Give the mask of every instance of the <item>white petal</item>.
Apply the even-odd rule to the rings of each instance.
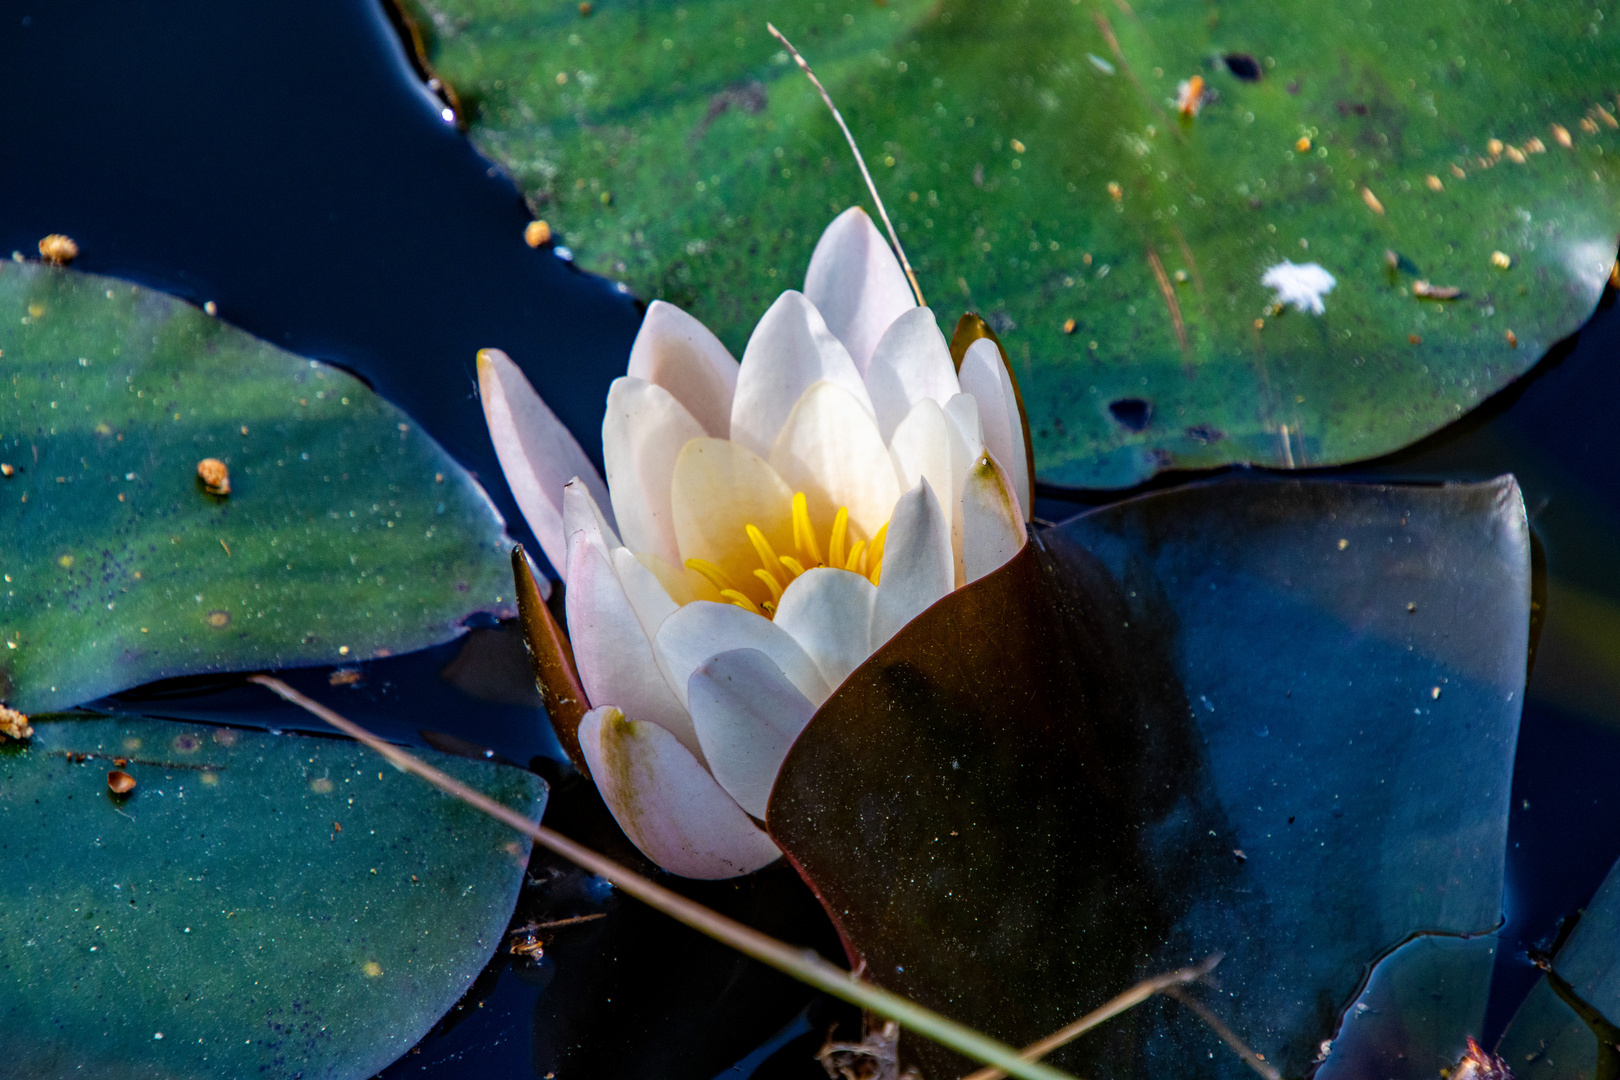
[[[961,500],[963,520],[963,565],[966,582],[972,582],[1002,566],[1020,550],[1026,539],[1026,531],[1016,498],[1005,472],[991,456],[985,454],[978,459],[965,484]]]
[[[583,534],[605,559],[609,558],[611,551],[622,545],[616,533],[603,514],[599,504],[591,492],[582,482],[570,481],[564,488],[562,503],[564,540],[571,550],[576,534]]]
[[[738,363],[720,341],[702,323],[680,309],[659,299],[649,305],[631,351],[627,374],[656,384],[670,392],[712,437],[729,438],[730,415],[738,374]]]
[[[744,810],[763,821],[775,778],[789,749],[815,713],[815,707],[791,684],[771,658],[755,649],[735,649],[716,655],[697,667],[688,683],[694,725],[714,778]]]
[[[603,426],[604,463],[615,517],[625,545],[635,551],[651,553],[677,565],[680,561],[671,507],[671,485],[677,456],[688,441],[705,437],[705,430],[669,391],[645,380],[626,376],[615,380],[610,389]]]
[[[804,491],[818,542],[824,542],[839,507],[848,507],[850,522],[860,530],[863,538],[871,538],[888,518],[901,490],[890,455],[871,415],[845,389],[828,381],[810,386],[783,425],[770,454],[770,464],[792,491]]]
[[[648,566],[644,559],[623,546],[612,551],[612,565],[628,600],[649,641],[653,639],[662,624],[678,607],[654,570]]]
[[[758,602],[771,597],[763,585],[750,575],[760,564],[745,529],[747,524],[755,524],[778,552],[792,551],[791,491],[770,465],[745,448],[729,440],[703,439],[688,443],[677,459],[672,489],[675,525],[684,569],[686,559],[705,559],[733,575],[733,585]],[[714,587],[704,582],[696,587],[697,596],[719,599]]]
[[[972,344],[965,355],[959,377],[963,391],[974,396],[977,401],[987,449],[1006,470],[1020,502],[1020,511],[1025,520],[1029,519],[1033,506],[1022,419],[1011,380],[996,344],[988,338],[981,338]]]
[[[951,398],[945,405],[945,413],[955,429],[955,437],[960,440],[954,445],[967,451],[963,471],[973,463],[985,448],[983,427],[978,410],[977,400],[971,394],[959,393]]]
[[[952,590],[954,573],[949,524],[925,479],[902,496],[896,506],[886,538],[879,585],[874,606],[871,646],[875,652],[906,624]]]
[[[570,546],[569,581],[565,596],[567,627],[581,681],[592,705],[612,704],[641,719],[656,722],[675,734],[695,754],[700,749],[685,708],[662,675],[644,627],[608,559],[607,560],[582,531],[574,535]]]
[[[925,478],[938,498],[944,499],[951,526],[954,575],[958,584],[963,580],[960,562],[962,525],[955,457],[962,440],[953,423],[933,399],[924,399],[916,403],[894,432],[890,447],[902,488],[908,490]],[[966,477],[965,462],[961,473]]]
[[[746,874],[772,863],[781,852],[674,736],[651,721],[627,720],[622,711],[610,706],[590,711],[577,729],[581,747],[599,790],[624,833],[647,857],[669,872],[685,877],[715,880]]]
[[[578,476],[601,503],[607,502],[607,487],[571,433],[543,401],[514,362],[498,349],[481,349],[477,358],[480,397],[497,456],[512,494],[547,558],[560,575],[566,573],[567,540],[563,530],[563,487]]]
[[[872,653],[870,631],[877,589],[864,575],[841,569],[822,567],[809,570],[788,585],[778,606],[773,624],[789,633],[813,660],[831,689],[835,689]]]
[[[948,345],[929,308],[921,307],[908,311],[895,320],[877,344],[865,374],[865,381],[883,438],[888,441],[898,425],[919,401],[930,398],[942,407],[961,391]]]
[[[844,343],[859,369],[864,372],[882,333],[900,316],[917,305],[901,265],[865,211],[854,206],[833,219],[818,241],[806,273],[805,292],[825,317],[834,334]]]
[[[818,707],[827,697],[831,689],[811,658],[791,635],[767,619],[730,604],[700,601],[684,606],[664,621],[656,640],[656,652],[667,683],[682,695],[683,705],[691,673],[706,660],[722,652],[742,648],[755,648],[769,656],[796,688]]]
[[[873,409],[862,379],[847,351],[828,329],[819,312],[802,294],[790,290],[782,294],[765,313],[749,339],[739,374],[731,416],[730,438],[764,458],[768,456],[780,428],[803,393],[816,382],[829,381],[844,387],[870,415]]]

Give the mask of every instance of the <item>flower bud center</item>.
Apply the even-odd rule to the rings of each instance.
[[[851,538],[848,509],[842,506],[838,509],[829,534],[824,556],[810,517],[806,495],[801,491],[793,495],[791,512],[794,554],[779,555],[761,529],[751,523],[745,526],[748,539],[762,566],[751,570],[751,576],[768,590],[769,598],[757,601],[742,590],[753,583],[736,581],[724,568],[706,560],[691,557],[684,564],[709,581],[719,592],[724,601],[773,619],[785,588],[809,569],[828,566],[867,576],[874,585],[880,584],[883,554],[888,523],[881,526],[870,542]]]

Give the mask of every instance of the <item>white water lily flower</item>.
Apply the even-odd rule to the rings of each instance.
[[[567,624],[579,675],[592,708],[579,726],[578,739],[598,789],[626,834],[657,864],[681,876],[716,879],[752,872],[781,854],[760,826],[779,765],[811,716],[851,672],[906,624],[948,593],[995,570],[1021,548],[1032,503],[1023,424],[1009,375],[993,341],[975,341],[958,372],[931,310],[916,306],[898,262],[863,210],[851,209],[832,221],[812,254],[804,292],[785,291],[759,320],[739,364],[699,321],[661,300],[651,304],[631,352],[628,373],[611,386],[603,429],[606,485],[508,357],[492,349],[479,354],[479,379],[492,438],[514,494],[548,558],[565,579]]]
[[[1298,264],[1285,260],[1266,269],[1261,277],[1261,284],[1276,291],[1275,303],[1279,305],[1286,303],[1294,306],[1296,310],[1317,315],[1324,315],[1325,307],[1322,297],[1336,286],[1336,278],[1318,263]]]

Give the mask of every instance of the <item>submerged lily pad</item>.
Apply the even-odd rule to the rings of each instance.
[[[816,890],[871,978],[1018,1045],[1042,1038],[1140,979],[1222,952],[1213,984],[1188,990],[1286,1077],[1310,1071],[1377,960],[1422,935],[1489,935],[1499,924],[1507,807],[1526,662],[1529,607],[1529,536],[1517,484],[1510,478],[1478,485],[1407,489],[1320,482],[1221,482],[1141,497],[1042,531],[1005,568],[934,605],[857,670],[818,712],[787,757],[770,800],[767,825]],[[1156,998],[1052,1057],[1084,1077],[1247,1076],[1247,1069],[1183,1003]],[[1491,965],[1463,955],[1406,965],[1378,993],[1415,1004],[1404,1035],[1412,1077],[1427,1076],[1477,1031]],[[955,1075],[964,1063],[920,1041],[911,1047],[930,1075]],[[1349,1046],[1335,1067],[1357,1073]]]
[[[409,0],[432,39],[429,61],[460,97],[475,145],[502,165],[585,266],[692,310],[738,354],[754,322],[781,289],[800,287],[812,244],[833,213],[865,197],[860,177],[824,105],[763,26],[768,16],[809,56],[863,145],[926,294],[947,326],[961,306],[979,311],[1011,342],[1044,480],[1097,487],[1129,486],[1161,469],[1245,461],[1287,467],[1363,459],[1400,447],[1446,424],[1516,377],[1589,317],[1614,261],[1620,224],[1620,56],[1590,4],[1368,1],[1350,11],[1297,0],[1247,0],[1214,8],[1200,0],[1044,0],[1015,6],[919,0],[842,7],[818,2],[574,6],[489,0]],[[1264,272],[1285,261],[1323,266],[1336,282],[1320,314],[1278,310]],[[1201,103],[1193,116],[1178,111],[1178,92]]]
[[[1513,1018],[1499,1045],[1499,1052],[1522,1080],[1616,1080],[1620,1075],[1620,865],[1616,864],[1552,960],[1547,974],[1538,982]]]
[[[34,264],[0,264],[0,504],[0,570],[0,699],[29,713],[64,707],[158,678],[199,672],[337,662],[422,648],[455,637],[471,612],[514,613],[503,521],[474,479],[404,415],[346,372],[288,354],[167,295],[119,280]],[[199,462],[211,457],[227,467],[229,495],[211,494],[198,474]]]
[[[358,743],[143,720],[37,721],[32,742],[0,748],[0,1050],[6,1076],[31,1080],[73,1075],[181,1080],[226,1077],[366,1078],[408,1050],[462,994],[502,940],[527,865],[529,839],[388,766]],[[545,784],[528,772],[425,752],[433,764],[537,820],[545,801]],[[106,773],[117,766],[136,780],[134,791],[122,800],[110,794]]]

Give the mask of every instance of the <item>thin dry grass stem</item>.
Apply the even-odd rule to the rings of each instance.
[[[897,1022],[901,1027],[975,1060],[1002,1067],[1007,1074],[1027,1080],[1076,1080],[1073,1076],[1041,1063],[1021,1059],[1014,1049],[897,995],[866,982],[808,949],[795,948],[692,901],[493,800],[403,750],[385,742],[358,725],[272,676],[256,675],[250,678],[377,752],[401,771],[415,774],[454,797],[526,835],[538,843],[678,921],[750,957],[844,1001]]]
[[[1250,1048],[1211,1010],[1201,1002],[1177,988],[1167,988],[1164,992],[1191,1010],[1257,1073],[1266,1080],[1282,1080],[1281,1073]]]
[[[767,22],[767,29],[785,48],[818,91],[844,135],[860,170],[892,245],[911,286],[919,306],[926,306],[915,273],[904,252],[896,231],[887,213],[874,181],[852,134],[840,112],[804,57],[773,24]]]
[[[1093,1028],[1141,1003],[1158,992],[1173,993],[1173,988],[1203,978],[1221,961],[1223,954],[1216,952],[1197,965],[1179,969],[1141,981],[1095,1010],[1020,1051],[1020,1056],[1028,1060],[1035,1060],[1072,1041]],[[962,1080],[1002,1080],[1007,1074],[996,1067],[986,1067],[968,1075]]]

